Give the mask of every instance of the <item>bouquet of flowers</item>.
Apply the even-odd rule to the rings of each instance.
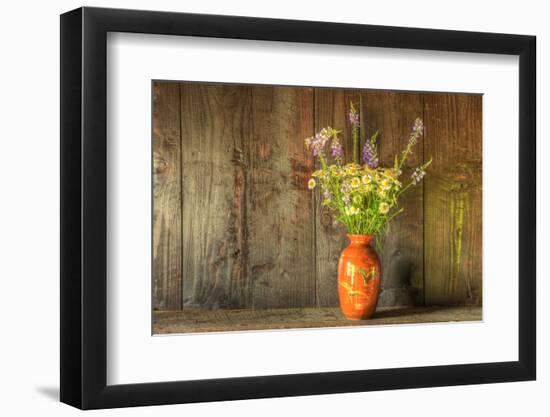
[[[340,136],[342,132],[331,127],[326,127],[312,137],[304,139],[306,146],[320,163],[320,168],[313,173],[308,185],[309,189],[320,188],[323,196],[322,204],[333,210],[338,221],[344,224],[350,234],[359,234],[378,235],[385,226],[397,215],[403,211],[398,204],[399,198],[406,190],[420,182],[424,176],[431,160],[415,168],[408,182],[404,185],[401,179],[403,166],[423,133],[423,121],[417,118],[410,134],[407,145],[400,155],[395,155],[393,167],[380,167],[377,146],[378,132],[364,142],[362,153],[362,165],[358,161],[359,114],[353,104],[350,102],[349,119],[351,126],[353,145],[353,163],[343,164],[344,151]]]

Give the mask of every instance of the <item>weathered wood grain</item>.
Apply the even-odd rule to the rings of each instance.
[[[405,324],[420,323],[478,321],[482,319],[482,312],[481,307],[469,306],[471,307],[439,307],[379,308],[370,320],[346,320],[338,308],[311,308],[289,309],[247,310],[223,310],[207,311],[200,309],[187,309],[183,311],[175,311],[155,312],[153,322],[153,334],[163,334],[209,332],[246,331],[250,330],[337,327]]]
[[[316,292],[317,307],[334,307],[339,305],[337,282],[337,274],[338,260],[342,251],[348,243],[346,228],[336,220],[330,209],[321,205],[322,197],[319,192],[313,193],[314,203],[315,253]],[[360,105],[360,95],[358,90],[352,90],[317,88],[313,91],[315,95],[315,132],[325,127],[330,126],[342,131],[343,143],[345,153],[344,158],[345,163],[353,161],[353,144],[350,124],[347,117],[351,100],[358,109]]]
[[[250,90],[244,86],[181,83],[182,170],[182,201],[183,305],[207,308],[238,307],[247,305],[249,289],[247,272],[246,221],[246,159],[243,152],[249,141],[251,105]]]
[[[182,254],[181,239],[181,190],[180,177],[181,167],[180,92],[178,83],[162,82],[154,82],[153,87],[153,216],[152,222],[153,244],[153,270],[154,290],[153,297],[154,309],[177,309],[182,307],[181,282]]]
[[[482,97],[478,95],[450,94],[427,94],[425,98],[425,121],[426,125],[424,148],[425,157],[433,157],[433,164],[425,180],[424,244],[425,258],[425,303],[438,305],[467,304],[480,305],[482,300],[482,135],[481,116]]]
[[[411,189],[401,202],[406,211],[395,219],[383,244],[383,289],[379,305],[456,304],[481,305],[481,97],[461,94],[427,94],[379,91],[186,83],[155,82],[153,94],[153,148],[154,154],[153,245],[154,309],[161,310],[200,307],[204,309],[243,308],[336,307],[338,303],[336,267],[340,253],[347,243],[345,228],[334,221],[329,211],[321,207],[320,196],[307,190],[307,181],[314,168],[313,159],[304,148],[303,139],[326,125],[344,129],[346,161],[351,161],[351,138],[347,116],[350,100],[360,104],[362,139],[380,129],[380,152],[382,165],[392,165],[394,155],[404,149],[415,117],[423,117],[427,130],[404,171],[404,179],[410,176],[410,167],[434,157],[424,184]]]
[[[313,89],[285,87],[252,87],[252,98],[250,131],[251,135],[247,148],[249,165],[247,211],[248,241],[248,256],[252,289],[252,308],[296,307],[313,306],[315,302],[314,243],[312,220],[313,209],[311,192],[307,189],[307,183],[313,168],[313,160],[305,151],[303,139],[313,134]]]
[[[411,188],[401,197],[400,205],[405,210],[391,222],[388,229],[381,238],[382,286],[379,302],[380,306],[405,305],[423,305],[423,286],[423,188],[421,184]],[[381,166],[393,166],[395,154],[399,156],[407,144],[415,119],[423,116],[423,101],[422,94],[373,90],[361,92],[362,136],[369,139],[378,129],[379,133],[378,139],[380,162]],[[422,138],[404,166],[402,177],[404,183],[409,181],[413,169],[424,162]]]

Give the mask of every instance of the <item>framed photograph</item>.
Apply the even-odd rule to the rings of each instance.
[[[533,380],[536,376],[535,37],[530,36],[242,17],[92,8],[85,7],[61,15],[61,401],[82,409],[118,407]]]

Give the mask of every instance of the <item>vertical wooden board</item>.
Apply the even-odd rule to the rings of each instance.
[[[330,209],[321,205],[322,197],[318,190],[313,194],[314,202],[315,254],[316,288],[316,306],[321,307],[334,307],[338,306],[337,270],[339,257],[342,251],[346,246],[348,241],[346,236],[347,232],[345,226],[336,221],[334,216]],[[338,89],[316,88],[314,92],[315,98],[315,132],[325,127],[329,126],[343,131],[344,162],[353,162],[353,144],[351,132],[351,126],[348,120],[348,113],[351,100],[359,109],[360,101],[359,91]]]
[[[240,86],[181,83],[182,137],[182,242],[183,264],[183,305],[207,308],[230,307],[245,307],[248,302],[246,231],[245,217],[246,213],[246,164],[243,150],[249,133],[250,105],[250,88]]]
[[[313,108],[313,94],[311,89],[283,87],[252,87],[253,102],[251,110],[252,120],[251,127],[252,135],[249,145],[249,189],[247,209],[248,229],[248,255],[252,284],[252,307],[257,308],[300,307],[313,306],[315,302],[315,279],[312,261],[314,257],[312,215],[313,217],[312,196],[307,187],[307,182],[314,163],[305,150],[303,139],[312,134]]]
[[[405,210],[391,222],[387,231],[381,238],[382,286],[379,302],[380,306],[422,305],[424,301],[423,240],[423,185],[420,184],[409,189],[401,198],[399,205]],[[415,119],[423,116],[423,99],[421,94],[385,91],[365,91],[361,94],[362,134],[367,139],[378,130],[379,134],[378,138],[380,162],[380,166],[393,166],[395,154],[401,157],[402,151],[406,148]],[[424,160],[422,137],[403,167],[402,183],[408,183],[414,168],[422,164]]]
[[[425,116],[426,128],[425,155],[433,157],[433,165],[425,179],[425,212],[424,216],[425,250],[425,265],[426,303],[437,305],[466,304],[481,305],[482,295],[482,97],[475,95],[453,94],[430,94],[425,97]]]
[[[181,292],[182,285],[181,278],[182,261],[181,256],[181,182],[180,174],[181,164],[180,99],[179,85],[175,83],[163,82],[154,82],[153,87],[153,223],[152,231],[153,235],[153,273],[154,289],[153,294],[154,310],[169,310],[180,309],[182,301]]]

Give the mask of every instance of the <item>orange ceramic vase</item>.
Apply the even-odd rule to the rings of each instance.
[[[362,320],[370,318],[375,311],[378,299],[380,287],[380,277],[381,269],[379,257],[374,249],[370,244],[373,240],[373,235],[348,234],[350,243],[343,251],[339,259],[338,272],[338,291],[341,311],[347,319],[354,320]]]

